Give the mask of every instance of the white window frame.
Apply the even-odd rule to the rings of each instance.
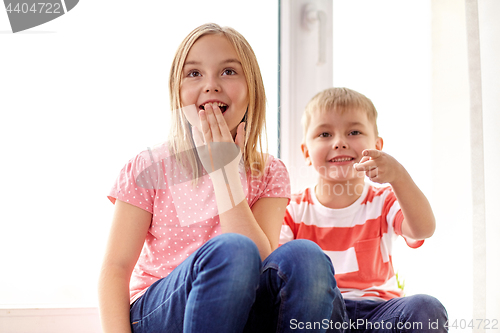
[[[331,0],[285,0],[280,2],[280,117],[280,137],[279,156],[288,167],[290,175],[292,192],[314,183],[315,179],[314,171],[306,167],[300,148],[302,136],[301,116],[308,101],[318,92],[333,85],[333,29],[332,20],[333,4]]]

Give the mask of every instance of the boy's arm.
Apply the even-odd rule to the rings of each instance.
[[[430,205],[427,199],[423,193],[414,182],[409,174],[403,166],[395,159],[391,156],[381,151],[373,149],[363,151],[364,158],[355,167],[357,171],[365,171],[366,175],[373,181],[379,183],[387,183],[391,184],[402,211],[404,218],[401,229],[404,236],[417,240],[428,238],[433,235],[435,228],[435,219]]]
[[[416,240],[428,238],[432,236],[435,230],[435,218],[430,204],[425,196],[412,179],[406,170],[403,167],[404,173],[399,180],[390,183],[399,202],[404,218],[401,228],[402,234],[405,236]]]
[[[287,206],[286,211],[285,209],[285,214],[281,228],[279,243],[281,246],[285,243],[295,239],[295,223],[292,216],[290,212],[290,206]]]

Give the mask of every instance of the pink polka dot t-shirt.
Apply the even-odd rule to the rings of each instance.
[[[148,149],[130,160],[122,169],[108,197],[114,203],[117,199],[145,210],[152,214],[152,221],[140,256],[131,276],[130,291],[131,303],[141,296],[151,284],[168,275],[185,259],[207,241],[221,233],[215,197],[209,175],[205,173],[200,176],[196,185],[191,182],[191,177],[185,175],[169,151],[166,143],[154,149]],[[265,197],[279,197],[290,198],[290,185],[288,173],[283,163],[278,159],[268,155],[265,171],[259,178],[251,176],[250,172],[244,172],[243,163],[240,163],[240,177],[249,206],[252,207],[258,199]]]

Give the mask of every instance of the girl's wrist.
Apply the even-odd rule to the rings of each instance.
[[[245,195],[238,172],[230,169],[226,170],[219,169],[212,173],[209,174],[213,184],[217,203],[218,213],[221,214],[235,207],[245,199]]]

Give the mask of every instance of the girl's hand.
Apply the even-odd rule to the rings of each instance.
[[[372,181],[379,183],[393,183],[398,180],[404,171],[403,166],[394,158],[388,154],[376,149],[367,149],[362,152],[363,156],[360,162],[354,165],[355,170],[360,171],[364,171],[366,176]]]
[[[202,130],[202,134],[193,126],[193,138],[197,147],[198,155],[206,171],[208,172],[213,184],[217,202],[218,212],[221,214],[233,208],[245,199],[245,195],[241,184],[239,172],[239,164],[243,152],[244,144],[244,123],[240,124],[237,129],[235,140],[233,138],[225,120],[219,108],[215,105],[205,104],[205,110],[201,110],[199,114]]]
[[[200,110],[199,115],[201,126],[201,133],[193,126],[193,135],[196,145],[199,146],[212,142],[234,142],[243,153],[245,142],[245,123],[240,123],[236,130],[236,135],[234,139],[228,127],[220,108],[215,104],[207,103],[205,106],[205,110]]]

